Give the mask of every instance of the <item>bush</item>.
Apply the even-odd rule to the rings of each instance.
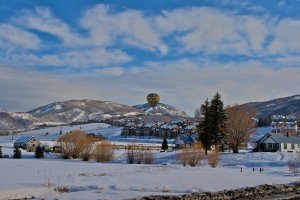
[[[288,162],[287,164],[288,164],[289,171],[295,175],[296,177],[297,178],[300,171],[299,169],[300,167],[300,154],[298,153],[297,152],[296,157],[291,157]]]
[[[95,139],[89,137],[88,138],[86,133],[80,130],[75,130],[70,133],[64,135],[59,138],[58,141],[62,149],[61,152],[64,158],[67,159],[71,157],[75,159],[80,157],[84,159],[84,160],[92,158],[91,157],[91,144],[95,142]]]
[[[18,159],[20,159],[22,156],[21,151],[17,145],[14,150],[14,153],[13,158]]]
[[[135,146],[131,144],[130,143],[127,147],[127,153],[126,151],[127,158],[127,162],[130,164],[135,164],[133,163],[140,164],[151,164],[153,161],[153,153],[149,148],[145,149],[144,147]]]
[[[94,149],[93,154],[94,159],[98,162],[107,162],[113,160],[114,156],[114,150],[112,144],[108,141],[104,140],[96,144]]]
[[[2,158],[2,146],[0,144],[0,158]]]
[[[127,161],[129,164],[134,164],[136,155],[136,150],[134,146],[135,145],[129,144],[128,143],[126,151]]]
[[[35,154],[35,158],[44,158],[44,148],[43,148],[40,146],[39,145],[36,149]]]
[[[214,150],[209,153],[208,154],[207,158],[209,165],[213,168],[217,167],[217,165],[218,165],[221,158],[221,154],[220,154],[218,146],[217,148],[216,146],[215,150]]]
[[[80,154],[80,158],[84,161],[88,161],[92,158],[93,154],[93,145],[89,143],[85,143],[87,144],[84,144],[82,151]]]
[[[201,164],[202,159],[203,161],[204,155],[204,151],[202,143],[197,143],[199,144],[194,144],[189,147],[187,146],[184,147],[181,152],[176,155],[176,159],[184,166],[189,165],[193,167],[194,167]]]
[[[148,148],[149,149],[145,149],[144,152],[144,159],[143,160],[144,164],[152,164],[153,162],[153,152]]]

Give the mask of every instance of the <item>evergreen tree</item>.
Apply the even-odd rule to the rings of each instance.
[[[36,149],[35,154],[35,158],[44,158],[44,149],[40,146],[39,145]]]
[[[2,158],[2,146],[0,144],[0,158]]]
[[[226,135],[226,114],[225,112],[223,103],[221,99],[221,95],[218,93],[216,93],[216,94],[211,101],[209,111],[210,109],[210,119],[211,125],[210,129],[212,137],[212,144],[216,145],[218,144],[222,144],[224,139]]]
[[[202,142],[205,149],[205,153],[207,156],[207,150],[209,150],[211,148],[212,140],[210,129],[211,129],[211,123],[210,118],[211,120],[210,113],[210,104],[207,98],[206,101],[201,105],[200,110],[201,116],[197,130],[199,136],[199,140]]]
[[[21,159],[21,151],[17,145],[14,150],[14,153],[13,158],[19,159],[20,157]]]
[[[161,149],[164,151],[168,149],[168,143],[166,137],[164,137],[164,140],[163,140]]]

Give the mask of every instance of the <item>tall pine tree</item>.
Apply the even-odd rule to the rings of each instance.
[[[216,94],[210,102],[209,102],[208,98],[201,106],[200,109],[201,117],[199,122],[198,129],[199,140],[202,142],[205,149],[205,154],[207,154],[207,150],[210,150],[212,145],[217,145],[222,144],[225,136],[226,124],[226,116],[223,104],[221,97],[219,93],[216,93]]]
[[[166,137],[164,137],[164,140],[163,140],[161,149],[164,151],[168,149],[168,143]]]
[[[199,140],[202,142],[205,149],[205,154],[207,154],[207,150],[210,150],[212,143],[212,139],[210,131],[211,126],[210,115],[210,104],[207,98],[206,101],[201,105],[200,110],[201,117],[200,118],[199,124],[197,128],[199,137]]]
[[[213,144],[215,145],[222,144],[225,137],[226,131],[226,116],[223,103],[221,99],[221,95],[217,92],[216,94],[211,101],[210,106],[210,117],[211,125],[212,143]]]

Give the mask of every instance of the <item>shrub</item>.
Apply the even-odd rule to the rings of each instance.
[[[108,141],[104,140],[96,144],[94,150],[93,155],[94,159],[98,162],[107,162],[113,160],[114,156],[114,150],[112,144]]]
[[[288,162],[287,164],[288,164],[289,171],[295,175],[296,177],[297,178],[300,171],[299,169],[300,165],[300,154],[298,153],[297,152],[296,157],[291,157]]]
[[[87,143],[85,144],[84,145],[82,151],[80,154],[80,158],[84,161],[89,161],[92,157],[93,151],[92,146],[93,148],[92,144]]]
[[[40,146],[39,145],[36,149],[35,154],[35,158],[44,158],[44,148],[43,148]]]
[[[136,155],[136,150],[134,146],[135,145],[129,144],[128,143],[126,150],[127,162],[130,164],[134,164]]]
[[[144,152],[144,161],[143,159],[144,164],[152,164],[153,162],[153,152],[148,148],[149,149],[145,149]]]
[[[209,165],[213,168],[217,167],[217,165],[218,165],[221,158],[221,155],[219,151],[219,148],[216,146],[215,150],[214,150],[209,153],[208,154],[207,158]]]
[[[54,188],[54,192],[55,191],[61,194],[63,193],[67,193],[71,191],[70,190],[69,186],[58,186]]]
[[[18,159],[20,159],[22,156],[21,151],[17,145],[14,149],[14,151],[13,158]]]
[[[0,158],[2,158],[2,146],[0,144]]]
[[[137,146],[135,146],[131,144],[129,144],[126,149],[127,149],[126,155],[127,157],[127,162],[130,164],[135,164],[133,163],[140,164],[151,164],[153,161],[153,153],[148,147],[147,149],[143,147]]]
[[[89,136],[88,138],[86,133],[80,130],[75,130],[70,133],[64,135],[59,138],[58,141],[61,147],[61,152],[64,158],[67,159],[71,157],[75,159],[80,157],[84,159],[84,160],[92,158],[91,157],[91,144],[95,142],[96,140],[90,137]]]
[[[204,151],[202,143],[197,143],[199,144],[194,144],[190,146],[185,146],[180,153],[179,152],[176,156],[177,161],[179,161],[183,166],[189,165],[193,167],[194,167],[201,164],[202,159],[203,161],[204,155]]]

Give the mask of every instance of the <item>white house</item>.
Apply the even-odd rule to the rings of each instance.
[[[265,135],[256,142],[258,152],[259,151],[269,151],[276,152],[274,151],[287,152],[300,152],[300,137],[290,136],[287,134],[269,133],[268,133]]]
[[[35,151],[36,147],[40,145],[41,144],[39,140],[33,136],[28,136],[29,135],[25,136],[22,136],[15,141],[14,144],[15,148],[17,145],[18,147],[23,149],[27,151]]]

